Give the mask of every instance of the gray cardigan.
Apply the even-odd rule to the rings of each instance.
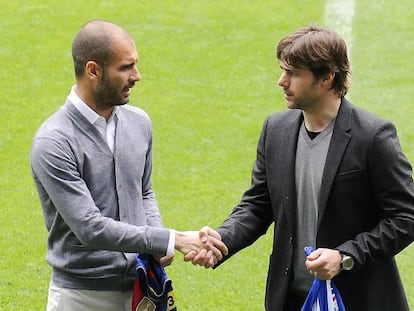
[[[47,261],[53,268],[53,281],[60,287],[97,290],[120,290],[131,287],[134,269],[136,252],[165,255],[168,248],[169,230],[163,227],[151,182],[152,162],[152,133],[151,122],[147,114],[139,108],[126,105],[118,108],[114,154],[110,150],[105,141],[94,126],[93,127],[68,99],[65,104],[40,127],[33,141],[31,153],[32,174],[38,191],[48,233]]]

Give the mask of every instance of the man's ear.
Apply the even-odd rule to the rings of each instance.
[[[322,82],[327,84],[331,84],[333,82],[335,75],[335,73],[333,72],[331,72],[327,74],[322,77]]]
[[[85,72],[88,78],[93,80],[97,79],[99,80],[102,75],[102,68],[97,62],[93,61],[88,61],[85,66]]]
[[[335,77],[335,73],[333,72],[326,74],[323,76],[322,77],[320,81],[321,81],[321,84],[329,89],[332,88],[333,81]]]

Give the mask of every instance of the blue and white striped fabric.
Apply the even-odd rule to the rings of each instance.
[[[346,311],[345,307],[342,300],[341,296],[337,288],[332,280],[322,280],[315,278],[309,292],[301,311]],[[307,256],[314,251],[314,247],[305,247],[305,253]]]

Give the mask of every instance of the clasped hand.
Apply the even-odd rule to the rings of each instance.
[[[323,248],[319,248],[314,251],[308,256],[307,256],[305,264],[311,275],[318,278],[322,280],[329,280],[335,277],[341,270],[340,266],[341,256],[339,251],[332,249]]]
[[[227,247],[221,240],[220,234],[216,231],[206,226],[199,231],[188,231],[182,232],[176,231],[176,249],[183,253],[185,261],[190,261],[195,265],[203,266],[206,268],[211,268],[228,253]]]

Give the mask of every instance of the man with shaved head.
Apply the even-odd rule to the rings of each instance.
[[[152,128],[150,118],[142,109],[128,105],[131,90],[142,77],[137,67],[138,55],[133,38],[122,28],[108,21],[94,20],[84,25],[74,39],[72,49],[76,80],[64,105],[41,125],[34,138],[31,153],[32,174],[37,188],[48,232],[47,261],[53,269],[49,290],[47,310],[97,310],[101,311],[130,310],[133,284],[135,277],[135,253],[149,254],[163,265],[172,263],[175,248],[184,254],[196,251],[202,259],[202,266],[211,267],[228,251],[217,232],[210,229],[210,236],[207,242],[201,241],[197,231],[180,232],[164,228],[151,182],[152,164]]]

